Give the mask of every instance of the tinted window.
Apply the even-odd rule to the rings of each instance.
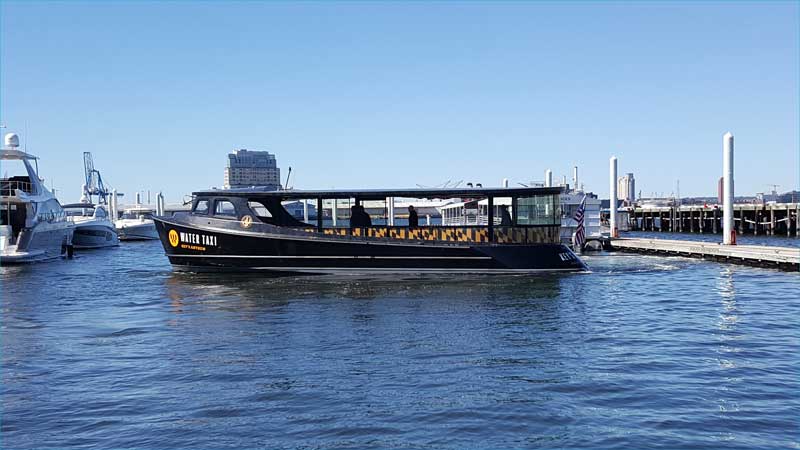
[[[555,225],[560,223],[560,213],[559,200],[557,195],[542,195],[531,197],[520,197],[517,201],[517,223],[521,225]]]
[[[272,216],[271,214],[262,203],[255,201],[248,201],[248,205],[251,210],[255,212],[257,216],[271,218]]]
[[[221,216],[236,217],[235,207],[230,201],[224,200],[218,200],[215,204],[215,216]]]
[[[207,200],[199,200],[196,204],[193,210],[194,213],[201,214],[207,214],[209,209],[209,201]]]

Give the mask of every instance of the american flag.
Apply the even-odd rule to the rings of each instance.
[[[575,233],[574,244],[576,249],[581,249],[585,243],[585,230],[584,223],[586,194],[584,196],[575,214],[574,219],[577,223],[577,228]]]

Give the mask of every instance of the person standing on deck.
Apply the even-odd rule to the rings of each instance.
[[[500,225],[503,226],[511,226],[512,224],[512,220],[508,207],[504,205],[505,206],[501,206],[500,210],[501,216],[501,221]]]
[[[408,218],[408,224],[409,228],[414,227],[418,227],[418,215],[413,205],[409,205],[408,209],[409,213]]]
[[[359,209],[357,205],[351,206],[350,221],[350,229],[358,228],[363,227],[362,223],[361,218],[359,214]]]
[[[361,226],[364,227],[371,227],[372,225],[371,217],[370,216],[366,211],[363,205],[358,206],[359,210],[359,214],[361,218]]]

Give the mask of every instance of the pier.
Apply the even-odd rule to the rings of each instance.
[[[740,264],[777,268],[788,271],[800,271],[800,248],[792,248],[768,246],[742,245],[722,245],[718,243],[713,243],[693,241],[633,238],[618,238],[611,240],[611,248],[615,250],[638,253],[683,256]]]
[[[680,206],[646,206],[631,208],[628,215],[628,229],[632,231],[653,231],[699,233],[722,233],[723,209],[721,205],[682,205]],[[798,236],[798,218],[800,214],[800,203],[770,203],[766,204],[733,204],[734,227],[737,234]]]

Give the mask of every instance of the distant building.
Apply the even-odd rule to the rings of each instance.
[[[626,205],[631,205],[635,202],[636,198],[635,189],[635,181],[633,173],[627,173],[626,175],[618,178],[617,187],[618,195],[618,199],[624,201]]]
[[[265,151],[252,151],[244,149],[239,149],[228,155],[228,163],[224,173],[224,186],[226,189],[231,188],[237,188],[257,186],[273,190],[277,190],[281,189],[280,180],[280,170],[277,166],[275,155]]]

